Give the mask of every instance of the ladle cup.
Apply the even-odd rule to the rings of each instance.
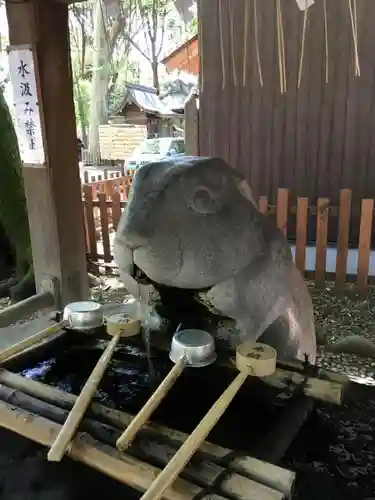
[[[122,337],[128,337],[136,335],[140,332],[140,321],[137,319],[131,319],[125,314],[114,314],[106,320],[107,334],[113,337],[98,361],[77,399],[64,424],[49,451],[47,457],[49,461],[60,461],[64,455],[66,449],[73,438],[76,431],[87,409],[91,402],[92,398],[102,379],[106,369],[121,338]]]
[[[76,330],[89,330],[101,326],[103,322],[102,306],[98,303],[91,301],[83,301],[69,304],[65,307],[63,315],[63,320],[56,323],[24,339],[20,342],[0,352],[0,363],[4,363],[11,358],[27,350],[53,335],[57,334],[65,328]]]
[[[208,332],[201,330],[181,330],[173,336],[170,352],[170,358],[175,364],[174,366],[142,408],[116,442],[116,448],[122,451],[128,448],[138,432],[142,427],[146,423],[168,393],[186,367],[193,367],[197,368],[207,366],[213,363],[216,359],[215,347],[213,338]]]
[[[229,386],[215,403],[181,447],[166,466],[159,474],[155,480],[141,498],[141,500],[159,500],[167,489],[168,489],[181,472],[223,414],[249,375],[250,376],[263,377],[268,376],[274,373],[276,369],[276,351],[270,346],[263,344],[251,342],[239,345],[236,351],[236,363],[239,373]]]

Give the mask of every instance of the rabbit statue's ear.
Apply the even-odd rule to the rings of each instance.
[[[234,177],[234,180],[238,189],[242,195],[256,206],[256,203],[253,194],[249,185],[245,179],[237,177]]]

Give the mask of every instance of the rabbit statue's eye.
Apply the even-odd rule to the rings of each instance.
[[[208,188],[204,187],[197,188],[192,197],[191,206],[194,211],[203,214],[212,214],[218,211],[219,201]]]

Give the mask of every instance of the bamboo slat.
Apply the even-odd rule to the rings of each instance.
[[[44,309],[45,309],[55,306],[55,298],[50,292],[41,292],[19,302],[6,307],[0,310],[0,328],[3,328],[19,321],[24,318]]]
[[[351,209],[351,191],[347,189],[342,189],[340,195],[339,222],[337,244],[336,273],[336,285],[338,289],[342,289],[345,282],[347,265],[348,251],[348,245]]]
[[[314,377],[309,377],[303,388],[303,393],[307,396],[322,401],[328,402],[337,405],[341,405],[343,400],[344,393],[349,380],[345,375],[322,370],[318,378]],[[297,386],[303,383],[305,377],[302,371],[302,363],[284,363],[283,368],[277,368],[276,372],[272,375],[262,378],[262,382],[281,391],[289,388],[293,385]],[[168,352],[170,348],[170,344],[163,334],[155,331],[151,339],[151,343],[154,348],[159,350]],[[236,369],[234,359],[218,359],[219,366],[232,370]],[[133,342],[138,342],[135,338]],[[291,371],[295,369],[299,371]]]
[[[19,354],[23,353],[33,347],[39,344],[44,340],[53,336],[55,336],[65,328],[67,323],[63,321],[50,326],[49,326],[38,332],[32,335],[25,338],[21,341],[15,344],[14,344],[0,352],[0,364],[4,363],[13,357]]]
[[[363,199],[361,207],[361,220],[359,240],[358,260],[357,283],[358,293],[363,296],[367,290],[367,284],[369,271],[369,267],[371,247],[371,237],[373,218],[374,204],[374,200],[370,199]]]
[[[230,470],[242,474],[255,481],[278,491],[288,497],[292,490],[295,477],[294,473],[282,468],[256,459],[248,456],[234,456],[228,465]],[[68,410],[72,408],[77,398],[75,395],[60,390],[31,379],[27,379],[17,374],[4,370],[0,370],[0,383],[16,391],[21,391],[26,394]],[[134,415],[106,407],[93,401],[87,413],[87,417],[94,418],[101,422],[111,425],[120,430],[128,426],[134,417]],[[150,434],[151,439],[164,439],[179,446],[186,441],[188,434],[153,423],[148,422],[142,430],[142,434]],[[205,441],[199,449],[199,454],[218,464],[225,462],[226,457],[232,453],[230,449]]]
[[[285,236],[287,235],[288,208],[289,189],[283,188],[278,189],[277,202],[277,227],[282,231]]]
[[[306,261],[306,248],[307,236],[308,214],[308,198],[304,197],[305,198],[298,198],[297,200],[296,237],[296,264],[302,275],[305,271]]]
[[[99,193],[98,197],[99,199],[99,207],[100,213],[101,229],[103,245],[104,255],[104,259],[107,263],[112,259],[110,245],[109,232],[108,213],[108,209],[106,203],[106,193]]]
[[[117,230],[118,225],[121,215],[121,202],[120,193],[117,192],[112,195],[112,222],[114,230]]]
[[[84,190],[85,210],[87,229],[88,240],[87,245],[89,249],[91,258],[96,261],[98,257],[97,244],[95,230],[94,216],[93,203],[92,189],[88,184],[83,187]]]
[[[72,409],[47,455],[49,461],[60,461],[69,445],[77,430],[80,423],[83,418],[101,381],[120,339],[121,333],[117,334],[119,335],[114,336],[108,345],[95,366],[90,376],[87,380]]]
[[[204,488],[209,488],[225,475],[225,479],[220,482],[220,494],[242,499],[245,492],[250,492],[254,495],[262,494],[260,498],[274,500],[280,498],[285,494],[266,486],[213,462],[208,458],[198,458],[194,457],[193,461],[185,468],[181,475],[182,479]],[[145,463],[151,463],[158,467],[165,467],[176,452],[177,446],[154,435],[141,435],[127,453],[132,457]],[[13,405],[21,409],[60,424],[65,422],[67,411],[50,404],[4,386],[0,386],[0,400]],[[82,423],[81,430],[100,442],[113,448],[116,438],[120,434],[118,430],[91,419],[85,418]],[[127,455],[118,455],[120,460],[127,460]]]
[[[125,460],[120,458],[119,453],[107,446],[102,444],[85,434],[77,434],[66,453],[73,459],[81,462],[139,491],[145,491],[152,483],[161,470],[127,455]],[[0,426],[47,447],[51,446],[59,433],[61,426],[49,420],[26,411],[4,402],[0,401]],[[193,500],[194,496],[201,492],[201,488],[182,479],[178,479],[165,493],[165,500]]]
[[[324,286],[326,267],[326,255],[327,249],[328,227],[329,201],[327,198],[319,198],[317,204],[318,209],[317,218],[316,241],[316,254],[315,273],[315,277],[316,285],[320,287]]]
[[[268,197],[266,196],[261,196],[259,199],[259,204],[258,204],[260,212],[267,214],[268,210]]]

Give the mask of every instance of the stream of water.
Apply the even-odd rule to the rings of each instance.
[[[156,374],[152,356],[150,334],[152,325],[150,323],[152,322],[150,302],[150,293],[147,287],[143,287],[138,284],[139,300],[139,316],[141,320],[143,329],[142,327],[143,342],[144,342],[148,366],[149,381],[151,386],[154,387],[156,383]]]

